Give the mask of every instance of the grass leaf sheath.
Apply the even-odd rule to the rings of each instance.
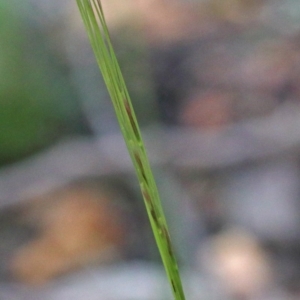
[[[110,40],[109,33],[105,20],[101,2],[100,0],[76,0],[82,18],[92,47],[97,61],[112,101],[121,130],[137,174],[148,215],[156,241],[170,284],[175,300],[185,300],[177,264],[174,254],[167,225],[161,204],[156,184],[154,179],[136,118],[126,86],[120,70],[119,65]]]

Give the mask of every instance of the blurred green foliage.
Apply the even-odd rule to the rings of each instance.
[[[25,3],[21,2],[17,5],[12,1],[0,1],[0,8],[0,86],[0,166],[17,160],[31,154],[40,149],[52,143],[59,138],[78,129],[77,123],[79,111],[75,95],[68,80],[67,70],[60,66],[47,47],[47,38],[30,20],[28,10]]]

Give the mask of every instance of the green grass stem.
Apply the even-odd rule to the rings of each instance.
[[[173,249],[164,213],[162,208],[158,191],[146,152],[135,113],[133,109],[129,95],[110,39],[109,33],[104,16],[102,5],[100,0],[76,0],[80,12],[89,37],[90,42],[113,104],[119,124],[131,158],[136,171],[148,215],[155,238],[169,281],[175,300],[184,300],[185,298],[176,260]]]

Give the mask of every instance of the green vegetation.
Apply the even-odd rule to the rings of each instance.
[[[43,32],[30,22],[30,14],[27,2],[7,1],[0,1],[0,38],[1,42],[0,61],[0,149],[0,166],[19,160],[36,152],[52,144],[63,135],[75,131],[74,121],[79,114],[74,94],[66,77],[60,67],[56,57],[51,56],[47,44],[47,40]]]
[[[185,299],[180,277],[164,214],[162,208],[158,192],[148,159],[135,114],[131,102],[119,65],[112,46],[101,3],[99,0],[77,0],[77,4],[86,28],[95,56],[111,98],[126,144],[137,174],[147,211],[153,231],[168,277],[174,296],[176,300],[181,300]]]

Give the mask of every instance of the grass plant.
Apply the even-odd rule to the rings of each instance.
[[[138,123],[131,102],[110,38],[101,2],[100,0],[76,0],[82,18],[92,47],[98,64],[102,74],[113,104],[120,127],[131,158],[136,171],[147,212],[155,238],[169,281],[175,300],[184,300],[185,298],[175,256],[163,210],[161,204],[159,194],[149,162],[141,135]]]

